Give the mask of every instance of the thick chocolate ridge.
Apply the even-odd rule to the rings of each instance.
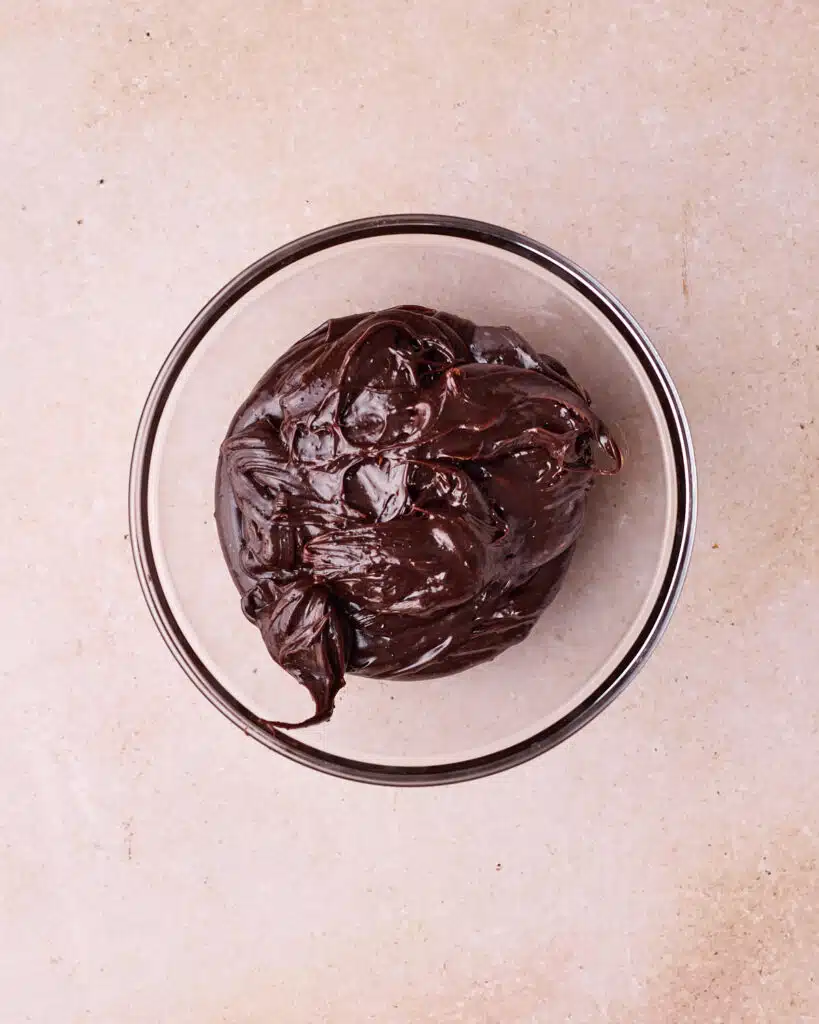
[[[292,346],[264,376],[234,418],[220,452],[216,485],[216,517],[222,548],[248,618],[258,626],[271,656],[311,692],[317,711],[305,723],[266,723],[289,728],[328,719],[346,671],[377,677],[420,678],[452,673],[491,658],[526,636],[561,584],[583,523],[587,493],[595,475],[619,471],[621,453],[591,409],[589,397],[558,361],[533,351],[524,339],[507,327],[479,327],[459,317],[414,305],[328,321]]]

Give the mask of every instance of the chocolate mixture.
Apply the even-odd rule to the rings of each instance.
[[[216,486],[216,515],[223,550],[248,618],[258,626],[271,656],[312,693],[316,713],[302,723],[269,722],[273,726],[307,725],[329,718],[346,671],[377,677],[421,678],[459,671],[494,656],[526,636],[561,584],[583,523],[586,496],[595,475],[619,471],[622,455],[590,408],[589,397],[558,361],[533,351],[524,339],[507,327],[481,327],[452,315],[412,305],[328,321],[292,346],[265,375],[234,418],[221,449]]]

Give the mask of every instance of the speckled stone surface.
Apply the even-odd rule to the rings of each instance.
[[[792,0],[520,3],[503,0],[350,2],[191,3],[6,2],[0,15],[2,186],[0,193],[0,387],[2,712],[0,850],[0,1020],[9,1024],[269,1024],[411,1024],[597,1024],[796,1024],[819,1019],[819,297],[819,96],[815,71],[819,8]],[[226,722],[182,676],[151,623],[131,565],[126,512],[127,469],[136,421],[156,369],[193,312],[237,270],[278,244],[318,226],[369,213],[417,210],[476,216],[528,232],[577,260],[620,296],[651,334],[675,377],[692,423],[700,470],[701,523],[689,583],[668,635],[637,683],[602,716],[559,750],[512,772],[469,785],[422,791],[379,790],[320,776],[272,755]]]

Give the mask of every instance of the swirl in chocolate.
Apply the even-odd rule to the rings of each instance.
[[[534,351],[523,338],[507,327],[480,327],[453,315],[414,305],[330,320],[293,345],[267,372],[234,418],[221,449],[216,486],[217,523],[224,554],[249,619],[258,626],[271,656],[312,693],[316,713],[302,723],[265,722],[270,726],[297,727],[328,719],[347,671],[377,677],[418,678],[456,672],[491,657],[524,638],[561,583],[583,523],[586,496],[595,475],[619,470],[620,452],[590,407],[589,397],[558,361]]]

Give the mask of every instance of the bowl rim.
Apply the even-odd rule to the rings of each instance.
[[[129,479],[129,518],[132,552],[140,586],[154,623],[177,662],[198,688],[234,724],[267,747],[299,763],[342,778],[381,785],[421,786],[472,780],[519,765],[559,745],[592,720],[620,694],[639,672],[665,632],[678,600],[692,554],[696,520],[697,487],[692,437],[682,404],[668,372],[648,336],[618,299],[591,275],[563,255],[523,234],[479,220],[436,214],[392,214],[344,222],[302,236],[266,254],[236,275],[202,308],[179,337],[156,376],[140,416],[131,459]],[[677,512],[674,536],[663,582],[642,630],[618,663],[594,691],[554,723],[527,738],[495,752],[460,761],[421,766],[382,765],[339,756],[313,748],[281,730],[271,731],[217,680],[196,653],[172,611],[157,569],[148,516],[148,482],[161,417],[185,364],[216,322],[248,292],[290,264],[332,247],[369,238],[398,234],[427,234],[452,236],[489,245],[520,256],[551,272],[582,294],[618,331],[645,371],[660,405],[671,441],[676,481]]]

